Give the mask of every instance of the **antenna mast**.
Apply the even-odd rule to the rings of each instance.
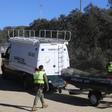
[[[80,0],[80,12],[82,12],[82,0]]]
[[[42,16],[42,6],[43,6],[40,2],[39,9],[39,17],[41,20]]]

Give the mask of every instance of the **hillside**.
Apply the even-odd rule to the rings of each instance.
[[[44,19],[39,19],[35,20],[27,27],[23,26],[13,27],[7,27],[0,31],[0,42],[4,42],[8,40],[8,37],[6,31],[9,29],[23,29],[30,30],[28,29],[38,30],[42,29],[57,30],[68,30],[72,32],[72,38],[68,46],[70,59],[71,65],[71,67],[78,68],[83,70],[96,71],[96,72],[103,71],[101,72],[105,71],[105,69],[107,62],[112,60],[112,10],[111,8],[107,9],[101,9],[97,7],[90,4],[85,8],[84,12],[80,12],[79,10],[73,10],[66,16],[61,14],[59,18],[54,18],[50,20]]]

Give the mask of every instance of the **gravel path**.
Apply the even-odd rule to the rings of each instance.
[[[62,94],[56,93],[51,93],[45,94],[45,99],[49,106],[45,109],[42,109],[41,106],[40,101],[37,106],[38,112],[112,112],[112,96],[109,96],[103,99],[98,107],[92,107],[89,102],[87,97],[87,93],[86,92],[81,94],[69,95],[68,91],[63,89]],[[15,81],[15,82],[11,80],[3,80],[0,74],[0,112],[31,112],[31,108],[33,103],[34,97],[34,96],[30,91],[28,92],[27,93],[19,83]],[[68,84],[67,89],[75,89],[75,87]],[[1,70],[0,73],[1,75]]]
[[[111,96],[106,97],[103,101],[101,101],[100,105],[98,107],[94,107],[90,106],[89,102],[87,98],[87,93],[80,94],[74,95],[69,95],[67,90],[63,90],[62,93],[63,94],[55,93],[49,93],[45,95],[45,99],[49,106],[48,108],[44,109],[41,108],[41,106],[40,101],[37,107],[38,111],[39,112],[96,112],[112,112],[112,99],[110,98]],[[34,95],[29,92],[25,92],[21,85],[20,85],[16,82],[14,82],[10,80],[3,80],[1,77],[0,79],[0,112],[30,112],[33,103]],[[70,85],[66,88],[74,88],[74,87]]]

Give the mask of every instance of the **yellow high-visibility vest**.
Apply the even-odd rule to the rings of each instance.
[[[44,76],[45,72],[43,71],[38,71],[34,73],[34,83],[39,84],[44,84]]]
[[[108,67],[108,72],[112,72],[112,65],[111,63]]]

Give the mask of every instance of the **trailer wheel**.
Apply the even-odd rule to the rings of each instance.
[[[88,95],[90,103],[93,105],[91,106],[98,106],[99,102],[100,104],[101,97],[101,93],[100,92],[90,91]]]
[[[60,87],[58,90],[60,94],[62,93],[62,89]]]
[[[49,92],[54,92],[54,88],[52,84],[50,82],[49,84]],[[47,88],[45,86],[45,92]]]

